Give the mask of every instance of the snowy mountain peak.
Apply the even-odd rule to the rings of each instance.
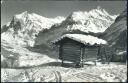
[[[15,15],[14,18],[20,19],[24,19],[24,18],[28,17],[28,11],[26,11],[20,14]]]
[[[20,45],[24,45],[33,46],[34,44],[34,40],[36,37],[34,36],[38,35],[39,32],[44,30],[46,29],[50,29],[52,25],[53,26],[55,24],[61,23],[65,18],[60,16],[56,18],[47,18],[39,15],[35,13],[29,13],[27,11],[23,12],[24,13],[14,15],[12,20],[8,26],[9,26],[7,31],[2,33],[2,39],[5,40],[9,41],[9,42],[11,41],[12,43],[12,40],[17,43],[20,43]]]
[[[98,11],[99,10],[102,10],[101,6],[97,6]]]
[[[104,9],[99,6],[95,9],[93,9],[89,11],[90,14],[94,16],[94,15],[98,16],[99,15],[103,17],[107,17],[111,20],[115,19],[118,15],[111,15]]]
[[[59,23],[64,20],[65,20],[65,18],[61,16],[60,16],[53,18],[47,18],[39,15],[35,13],[29,13],[26,11],[20,14],[15,15],[14,18],[15,21],[19,21],[22,25],[27,25],[29,21],[30,22],[31,22],[38,25],[42,26],[42,28],[51,28],[48,26],[44,27],[43,25],[47,25],[47,23],[50,23],[50,27],[53,23]]]
[[[104,32],[114,21],[117,16],[118,15],[111,15],[104,9],[99,6],[95,9],[93,9],[87,12],[88,11],[76,11],[71,13],[66,20],[69,25],[67,25],[69,31],[70,30],[80,30],[80,31],[89,33],[90,32],[96,33],[100,32]]]

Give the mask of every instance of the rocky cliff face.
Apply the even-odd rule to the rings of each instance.
[[[127,45],[127,10],[124,10],[115,20],[115,22],[105,31],[105,35],[101,38],[103,38],[109,42],[110,47],[113,47],[122,48],[126,49]]]
[[[127,10],[124,10],[116,19],[114,23],[108,28],[106,30],[104,33],[104,36],[103,34],[102,39],[105,39],[108,43],[108,47],[109,51],[113,52],[110,54],[113,55],[112,61],[126,61],[127,53],[126,49],[127,51]]]

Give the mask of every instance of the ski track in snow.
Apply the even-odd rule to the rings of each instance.
[[[126,76],[127,78],[126,74],[127,70],[126,69],[126,65],[118,65],[113,64],[109,65],[103,65],[103,67],[99,66],[86,66],[83,68],[78,69],[72,68],[55,67],[50,66],[46,67],[39,67],[27,69],[25,70],[30,73],[30,70],[32,70],[33,74],[35,70],[36,73],[34,75],[35,81],[41,81],[36,79],[38,78],[39,80],[41,77],[45,80],[42,81],[49,82],[54,82],[58,79],[56,78],[55,74],[57,75],[56,71],[60,72],[61,76],[57,76],[57,77],[62,79],[61,81],[64,82],[74,82],[72,81],[78,82],[82,82],[80,81],[87,82],[117,82],[124,81],[122,82],[126,81]],[[12,79],[14,81],[16,78],[15,79],[13,78],[19,76],[18,72],[24,72],[25,69],[19,69],[21,70],[13,69],[2,69],[2,73],[5,72],[11,73],[8,75],[10,75],[10,79]],[[10,72],[17,72],[16,75],[11,75],[14,74]],[[22,78],[24,77],[20,75],[20,77]],[[118,72],[120,73],[117,73]]]

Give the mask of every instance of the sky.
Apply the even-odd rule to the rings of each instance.
[[[40,0],[3,0],[2,4],[1,5],[1,26],[5,24],[10,21],[11,21],[12,17],[16,14],[19,14],[25,11],[28,11],[28,13],[35,13],[45,17],[52,18],[56,17],[57,16],[62,16],[66,17],[74,11],[88,11],[92,9],[97,8],[97,6],[101,6],[100,7],[105,9],[108,13],[112,15],[116,15],[122,12],[126,7],[126,1],[118,1],[120,0],[114,1],[95,1],[97,0],[91,1],[86,1],[88,0],[83,1],[73,0],[69,1],[65,0],[67,1],[61,0],[62,1],[57,0],[53,1],[47,0],[49,1],[44,0],[46,1]]]

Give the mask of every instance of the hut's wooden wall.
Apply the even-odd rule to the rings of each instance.
[[[68,39],[62,44],[62,49],[60,54],[61,54],[63,60],[75,62],[80,62],[81,48],[80,50],[81,46],[79,43],[78,43],[72,40]]]
[[[87,61],[97,60],[98,48],[96,47],[86,47],[84,53],[83,60],[84,62]]]
[[[81,61],[85,62],[88,61],[96,60],[97,58],[98,50],[99,48],[95,46],[85,46],[82,44],[73,40],[69,39],[65,39],[60,43],[59,54],[59,59],[63,60],[64,61],[71,61],[76,63],[77,61],[79,63]]]

